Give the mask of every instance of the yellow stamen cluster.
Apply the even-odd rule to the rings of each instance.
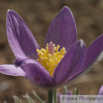
[[[37,49],[38,54],[38,58],[37,61],[42,64],[42,65],[49,73],[53,78],[53,73],[55,68],[64,56],[66,52],[65,48],[64,47],[59,51],[60,46],[58,44],[56,48],[54,43],[53,45],[54,47],[54,53],[52,54],[50,54],[48,49],[48,45],[47,43],[46,49],[44,49],[42,48],[41,50]]]

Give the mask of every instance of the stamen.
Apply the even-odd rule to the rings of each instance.
[[[53,73],[55,68],[64,56],[66,52],[65,48],[64,47],[59,51],[60,46],[58,44],[56,48],[55,44],[52,43],[54,42],[49,42],[51,43],[47,44],[46,49],[44,49],[42,48],[41,50],[37,49],[38,54],[38,58],[37,61],[43,65],[41,66],[45,66],[44,67],[49,73],[53,78]]]

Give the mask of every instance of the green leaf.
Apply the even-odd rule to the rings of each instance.
[[[44,103],[42,99],[37,95],[35,91],[33,91],[33,95],[37,98],[40,103]]]
[[[79,93],[79,87],[78,87],[73,91],[73,95],[78,95]]]
[[[79,87],[77,87],[76,94],[77,96],[79,93]]]
[[[16,96],[13,96],[15,103],[22,103],[20,99]]]
[[[33,99],[27,94],[22,97],[26,98],[27,102],[30,103],[34,103]]]

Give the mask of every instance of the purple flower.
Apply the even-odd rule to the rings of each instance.
[[[56,103],[60,103],[60,95],[64,95],[60,93],[57,93],[57,100],[58,102]],[[73,92],[68,90],[64,96],[67,95],[73,95]],[[68,102],[71,103],[71,101]]]
[[[69,8],[67,7],[63,7],[63,8],[57,16],[53,19],[47,32],[47,34],[45,42],[45,49],[40,49],[40,48],[32,34],[26,24],[20,16],[12,10],[8,11],[6,22],[7,31],[7,35],[9,43],[16,58],[16,60],[13,65],[1,65],[0,68],[0,72],[7,75],[18,76],[23,76],[29,79],[34,83],[42,87],[46,87],[51,88],[63,85],[67,83],[71,80],[75,78],[90,67],[91,67],[94,62],[101,59],[101,55],[103,48],[103,35],[99,36],[86,50],[85,43],[81,40],[80,40],[76,42],[77,34],[76,25],[72,14]]]
[[[103,95],[103,85],[102,85],[99,90],[98,95]]]

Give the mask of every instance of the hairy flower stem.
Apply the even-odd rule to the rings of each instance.
[[[48,103],[53,103],[53,89],[50,89],[48,92]]]
[[[56,103],[56,89],[54,89],[54,103]]]
[[[48,103],[56,103],[56,89],[50,89],[48,92]]]

